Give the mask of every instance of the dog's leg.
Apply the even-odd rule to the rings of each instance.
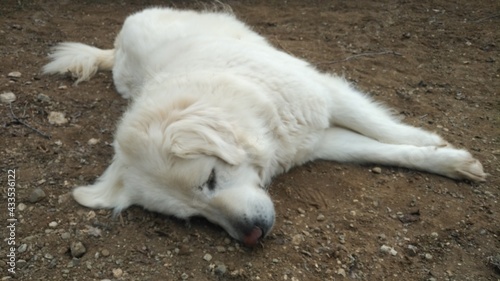
[[[344,127],[381,142],[395,144],[409,144],[417,146],[443,146],[448,145],[446,141],[436,134],[409,125],[403,124],[394,118],[387,108],[377,103],[367,96],[355,90],[345,81],[339,78],[330,77],[331,88],[333,92],[331,102],[331,123],[337,126]]]
[[[115,158],[113,162],[102,175],[93,185],[76,187],[73,191],[72,194],[74,198],[78,203],[87,207],[96,209],[99,208],[114,208],[116,213],[127,207],[131,204],[124,188],[123,175],[121,175],[121,170],[119,162]]]
[[[335,127],[325,130],[324,134],[316,146],[314,154],[315,158],[343,162],[372,163],[404,167],[431,172],[456,179],[467,179],[475,181],[485,181],[486,175],[483,171],[481,163],[475,159],[466,151],[449,147],[431,146],[421,147],[413,145],[399,144],[391,144],[383,143],[343,128]]]

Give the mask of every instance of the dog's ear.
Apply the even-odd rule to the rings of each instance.
[[[197,157],[201,155],[208,155],[217,157],[232,165],[237,165],[242,162],[246,154],[242,147],[238,144],[237,137],[230,123],[224,120],[210,116],[194,115],[173,122],[169,125],[166,132],[170,142],[170,152],[179,157],[188,159]]]

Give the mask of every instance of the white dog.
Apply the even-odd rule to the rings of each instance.
[[[93,208],[113,208],[118,211],[135,204],[154,211],[182,218],[200,215],[223,227],[231,236],[249,246],[254,245],[271,230],[275,219],[273,203],[265,189],[275,175],[285,172],[292,167],[316,159],[401,166],[435,173],[456,179],[484,181],[486,177],[481,164],[466,151],[455,148],[434,133],[400,123],[391,116],[385,108],[354,89],[344,80],[318,71],[307,63],[278,50],[232,15],[224,13],[183,11],[165,8],[151,8],[129,16],[115,41],[114,49],[104,50],[78,43],[61,43],[49,57],[53,60],[43,68],[45,73],[70,73],[80,81],[88,80],[99,70],[112,70],[114,82],[119,93],[134,100],[119,124],[115,137],[113,162],[95,184],[76,188],[72,195],[80,204]]]

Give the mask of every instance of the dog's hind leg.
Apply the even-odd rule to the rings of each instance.
[[[403,144],[391,144],[383,143],[343,128],[333,127],[326,130],[315,148],[314,153],[315,159],[322,159],[342,162],[375,163],[386,165],[404,167],[431,172],[456,179],[467,179],[475,181],[485,181],[486,175],[483,171],[481,163],[475,159],[466,151],[449,147],[431,146],[419,147],[419,146]]]
[[[115,159],[100,178],[93,185],[76,187],[73,191],[72,194],[74,198],[78,203],[87,207],[96,209],[101,208],[114,208],[115,212],[118,212],[127,207],[131,204],[124,188],[123,175],[121,175],[121,171],[120,164]]]
[[[331,115],[331,123],[335,126],[344,127],[381,142],[393,144],[406,144],[418,146],[444,146],[448,144],[438,135],[400,122],[394,118],[388,109],[374,101],[369,97],[353,88],[345,81],[339,78],[334,77],[330,77],[329,83],[332,94],[332,103],[330,107]]]

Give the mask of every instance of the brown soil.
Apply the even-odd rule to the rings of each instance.
[[[257,248],[248,249],[235,242],[220,228],[196,217],[188,223],[133,207],[114,218],[109,210],[92,210],[79,206],[68,194],[74,186],[92,183],[103,171],[111,160],[113,131],[127,103],[115,93],[110,73],[100,73],[90,81],[75,87],[69,78],[40,76],[40,70],[52,45],[62,41],[77,41],[105,48],[111,47],[116,34],[127,15],[148,6],[166,4],[162,1],[96,1],[75,1],[3,1],[0,5],[0,92],[13,92],[18,98],[11,106],[0,104],[0,158],[2,197],[1,215],[2,231],[0,277],[17,280],[322,280],[498,280],[500,257],[500,163],[500,55],[500,2],[496,0],[468,1],[392,1],[227,1],[239,18],[248,23],[284,51],[308,60],[323,70],[343,75],[363,90],[396,109],[406,122],[438,132],[456,146],[469,149],[491,175],[485,184],[473,184],[400,168],[382,167],[380,174],[374,167],[323,162],[309,163],[275,179],[270,190],[276,206],[277,220],[272,234]],[[16,169],[16,203],[21,205],[14,212],[18,222],[15,233],[17,268],[15,274],[9,274],[8,265],[7,176],[9,169]],[[65,113],[68,123],[59,126],[48,124],[48,114],[53,111]],[[199,8],[207,5],[178,0],[167,3],[180,8]],[[81,241],[86,249],[80,258],[73,257],[69,247]],[[35,188],[41,188],[47,196],[34,204],[29,200]],[[380,250],[384,245],[396,250],[392,254]],[[13,70],[22,73],[20,78],[7,76]],[[87,144],[91,138],[100,139],[96,145]],[[47,139],[26,125],[52,137]],[[11,118],[11,109],[18,119]]]

